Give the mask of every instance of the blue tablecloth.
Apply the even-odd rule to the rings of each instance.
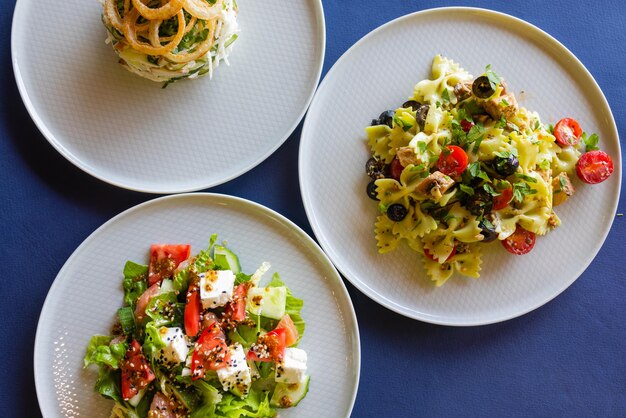
[[[617,217],[598,257],[571,287],[546,305],[522,317],[495,325],[467,328],[435,326],[404,318],[374,303],[347,283],[359,322],[362,350],[361,377],[353,417],[479,416],[626,416],[626,286],[623,248],[626,237],[626,217]],[[0,371],[0,417],[39,416],[33,376],[33,346],[39,312],[52,281],[67,258],[88,235],[113,215],[155,196],[117,189],[85,174],[59,155],[47,142],[30,119],[19,96],[12,71],[9,44],[14,0],[0,1],[0,38],[6,43],[1,53],[0,148],[0,236],[8,246],[0,252],[0,264],[3,268],[0,284],[0,352],[2,356]],[[622,137],[626,138],[626,10],[622,1],[608,0],[593,2],[557,0],[495,1],[323,0],[328,34],[324,74],[352,44],[377,26],[405,14],[433,7],[459,5],[489,8],[520,17],[553,35],[575,54],[591,72],[607,96]],[[299,127],[282,147],[266,161],[243,176],[209,191],[249,198],[282,213],[312,235],[299,195],[297,156],[300,132]],[[625,211],[623,192],[617,212]]]

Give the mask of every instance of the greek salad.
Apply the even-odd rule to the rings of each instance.
[[[277,272],[265,286],[259,282],[271,266],[265,262],[252,274],[242,272],[238,256],[225,246],[217,244],[217,235],[212,235],[208,248],[191,257],[190,245],[155,244],[151,246],[148,266],[127,260],[123,272],[124,304],[117,312],[117,320],[109,335],[94,335],[89,343],[83,366],[96,365],[99,371],[94,390],[104,397],[114,401],[111,416],[129,418],[158,417],[275,417],[279,408],[295,407],[307,394],[310,378],[307,372],[307,353],[297,346],[304,332],[305,324],[300,314],[303,304],[280,279]]]

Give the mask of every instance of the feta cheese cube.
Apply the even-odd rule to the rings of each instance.
[[[212,270],[199,274],[200,280],[200,295],[202,302],[203,309],[210,309],[223,306],[230,301],[232,297],[235,278],[235,276],[233,272],[229,270]]]
[[[165,347],[160,350],[159,357],[162,361],[169,363],[180,363],[185,361],[189,351],[188,340],[181,328],[177,327],[167,328],[169,327],[161,327],[159,330],[159,334],[165,346]]]
[[[307,364],[307,355],[304,350],[296,348],[286,348],[285,351],[283,361],[276,364],[275,381],[289,384],[301,382],[306,376]]]
[[[250,369],[246,360],[246,355],[241,344],[235,343],[229,347],[230,359],[227,363],[226,367],[217,370],[217,373],[219,380],[225,391],[235,391],[238,395],[242,397],[246,396],[251,384],[251,374]]]

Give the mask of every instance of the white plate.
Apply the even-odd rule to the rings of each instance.
[[[476,325],[501,321],[523,314],[551,300],[571,284],[593,260],[609,231],[617,206],[621,180],[620,146],[614,120],[602,92],[584,66],[560,43],[534,26],[515,18],[487,10],[464,8],[445,8],[425,11],[405,16],[382,26],[363,38],[339,59],[321,84],[309,110],[302,133],[299,158],[301,191],[307,215],[320,244],[342,274],[370,298],[403,315],[428,322],[450,325]],[[452,58],[474,75],[482,73],[487,64],[504,77],[514,92],[526,91],[521,105],[538,112],[547,124],[568,115],[577,119],[587,132],[597,132],[601,138],[600,146],[613,157],[616,169],[611,179],[600,185],[590,186],[576,182],[578,189],[573,198],[556,210],[563,225],[545,237],[539,237],[535,249],[526,256],[511,256],[499,245],[488,245],[482,266],[481,278],[477,280],[456,276],[440,288],[435,288],[427,278],[418,255],[404,247],[390,254],[378,255],[373,230],[378,205],[367,198],[365,191],[368,180],[363,167],[370,156],[363,129],[384,110],[397,107],[411,96],[416,82],[429,77],[432,59],[437,53]]]
[[[355,399],[360,369],[360,352],[358,328],[353,308],[344,284],[331,263],[310,237],[284,217],[262,206],[243,199],[213,194],[192,194],[166,197],[147,202],[124,212],[103,225],[82,243],[64,265],[54,282],[43,306],[37,330],[34,354],[35,381],[40,407],[45,417],[107,417],[114,403],[100,397],[94,390],[97,368],[82,369],[82,360],[90,337],[95,334],[108,334],[118,307],[122,305],[121,275],[125,260],[146,261],[150,244],[155,242],[190,243],[194,252],[206,248],[211,233],[218,233],[239,256],[243,271],[252,272],[265,260],[273,265],[265,280],[277,271],[295,295],[304,299],[303,316],[306,322],[306,330],[300,346],[308,352],[311,381],[308,395],[297,407],[280,413],[285,417],[349,416]]]
[[[310,102],[320,77],[325,49],[325,28],[321,0],[291,0],[287,6],[283,0],[241,0],[239,19],[241,32],[230,58],[230,66],[220,65],[211,81],[207,77],[179,82],[162,89],[160,84],[145,80],[123,69],[110,45],[105,45],[106,30],[101,22],[101,4],[96,0],[69,0],[60,7],[58,3],[44,0],[19,0],[15,8],[12,31],[12,60],[19,91],[31,116],[42,133],[61,154],[84,171],[106,182],[132,190],[157,193],[171,193],[204,189],[227,181],[256,166],[280,146],[297,126]]]

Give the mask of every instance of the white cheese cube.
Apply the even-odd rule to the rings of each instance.
[[[301,382],[306,376],[307,364],[307,355],[304,350],[296,348],[286,348],[283,361],[276,364],[275,381],[289,384]]]
[[[212,270],[200,274],[200,295],[202,302],[203,309],[210,309],[223,306],[230,301],[232,297],[235,278],[235,276],[233,272],[229,270]]]
[[[241,344],[237,343],[229,346],[230,358],[226,367],[217,370],[217,373],[219,380],[225,391],[233,391],[242,397],[246,396],[251,384],[251,374],[250,369],[246,360],[246,355]]]
[[[159,334],[165,346],[165,347],[160,350],[159,355],[161,361],[169,363],[180,363],[185,361],[189,351],[188,340],[181,328],[177,327],[168,328],[162,326],[159,330]]]

